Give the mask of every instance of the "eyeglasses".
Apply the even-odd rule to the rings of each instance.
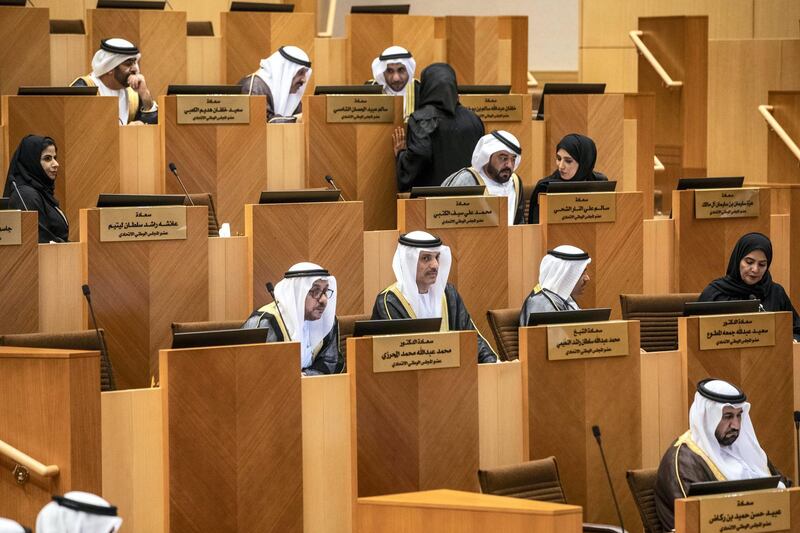
[[[334,293],[333,289],[328,288],[323,290],[318,288],[312,288],[307,294],[317,301],[319,301],[324,294],[327,299],[330,299]]]

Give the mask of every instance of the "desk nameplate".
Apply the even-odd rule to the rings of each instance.
[[[393,123],[395,118],[395,97],[390,95],[326,95],[326,113],[327,123]]]
[[[593,193],[561,193],[547,194],[547,223],[551,224],[574,223],[601,223],[614,222],[616,218],[616,194],[612,192],[595,192]]]
[[[21,211],[17,210],[0,211],[0,246],[21,245],[22,241],[22,220]]]
[[[499,225],[500,197],[494,196],[458,196],[454,197],[426,198],[426,229],[477,227],[495,227]]]
[[[629,355],[628,321],[607,321],[601,322],[551,325],[547,326],[548,360],[555,361],[624,356]]]
[[[397,335],[377,336],[372,339],[373,373],[384,372],[426,370],[442,368],[452,368],[460,366],[460,345],[458,332],[444,332],[440,333],[407,334]]]
[[[459,95],[459,101],[463,106],[470,109],[474,112],[485,122],[518,122],[522,121],[524,116],[523,109],[523,100],[522,95]],[[529,115],[531,110],[528,110]]]
[[[770,346],[775,346],[775,315],[771,313],[750,313],[746,314],[699,316],[699,346],[701,350],[730,349],[737,349]]]
[[[695,191],[695,219],[716,219],[729,218],[758,217],[760,213],[760,188],[733,188],[731,189],[708,189]]]
[[[178,124],[250,124],[250,100],[248,95],[176,95],[176,111]]]
[[[186,206],[155,206],[148,207],[100,208],[100,242],[169,240],[183,240],[187,239]]]
[[[789,531],[791,524],[790,496],[788,491],[780,489],[771,489],[762,491],[755,491],[698,497],[700,510],[700,533],[722,533],[735,531],[764,532]]]

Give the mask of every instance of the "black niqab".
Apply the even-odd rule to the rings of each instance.
[[[48,177],[41,165],[41,155],[45,148],[51,145],[56,146],[53,138],[34,135],[27,135],[21,141],[11,160],[4,189],[3,196],[10,197],[14,190],[11,182],[16,182],[18,187],[25,185],[36,189],[47,202],[54,206],[59,206],[58,202],[54,195],[55,187],[55,181]]]

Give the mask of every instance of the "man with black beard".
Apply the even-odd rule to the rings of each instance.
[[[508,197],[508,225],[522,224],[524,216],[524,200],[521,194],[521,180],[515,172],[521,162],[521,145],[515,136],[506,131],[500,130],[484,135],[478,142],[472,154],[471,166],[457,171],[444,180],[442,187],[485,185],[485,195]]]
[[[139,70],[140,51],[133,43],[121,38],[102,39],[99,49],[92,58],[92,72],[73,81],[71,86],[84,86],[97,87],[99,96],[113,96],[119,98],[119,120],[122,125],[147,123],[156,125],[158,117],[157,106],[149,91],[144,77]]]

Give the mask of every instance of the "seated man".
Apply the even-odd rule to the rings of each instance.
[[[415,109],[415,104],[419,91],[419,83],[414,78],[416,63],[411,53],[407,50],[399,46],[391,46],[382,52],[380,56],[373,60],[372,65],[373,79],[366,82],[371,85],[382,85],[384,94],[404,97],[404,106],[403,116],[405,121]]]
[[[121,517],[117,516],[117,507],[111,505],[104,499],[94,494],[80,491],[72,491],[60,496],[53,496],[53,500],[45,505],[38,514],[36,521],[36,533],[70,533],[74,532],[87,533],[116,533],[120,528],[123,521]]]
[[[286,122],[302,112],[302,104],[301,100],[312,73],[310,60],[307,54],[300,48],[293,46],[284,46],[267,58],[261,60],[259,70],[241,79],[238,83],[242,88],[242,93],[250,95],[267,95],[267,121]]]
[[[515,136],[503,130],[490,132],[479,140],[472,154],[471,166],[459,170],[444,180],[442,187],[484,185],[486,189],[485,194],[495,196],[504,196],[508,198],[508,225],[522,224],[524,216],[524,200],[521,193],[521,181],[515,172],[521,162],[521,145]]]
[[[589,255],[576,247],[568,245],[561,245],[552,250],[548,250],[547,254],[543,257],[540,264],[539,283],[525,300],[520,313],[520,326],[526,326],[529,315],[532,313],[573,310],[580,309],[573,297],[581,295],[590,278],[586,272],[587,267],[591,262]]]
[[[147,87],[144,76],[140,73],[138,64],[141,54],[136,46],[128,41],[120,38],[101,40],[101,46],[92,59],[92,72],[73,81],[71,86],[84,86],[97,87],[99,96],[113,96],[119,98],[119,120],[121,124],[158,124],[158,108]]]
[[[297,341],[301,343],[301,370],[304,375],[332,374],[341,369],[343,362],[339,352],[339,340],[338,323],[336,317],[336,280],[328,271],[313,263],[304,262],[293,265],[285,274],[284,279],[277,283],[274,290],[276,301],[254,311],[241,328],[268,327],[267,342]]]
[[[713,481],[749,479],[781,474],[772,465],[759,443],[749,416],[750,406],[745,395],[740,389],[725,381],[713,379],[706,379],[699,382],[689,414],[689,429],[672,444],[663,457],[658,470],[655,492],[656,511],[664,530],[668,531],[674,529],[674,499],[685,498],[691,483]],[[791,481],[782,477],[783,486],[789,486]]]
[[[497,361],[496,355],[488,343],[476,328],[457,290],[447,282],[451,264],[451,253],[449,247],[443,245],[439,238],[423,231],[414,231],[400,236],[392,264],[397,281],[378,295],[372,313],[372,319],[442,318],[441,331],[463,331],[476,330],[478,339],[478,363],[492,363]]]

